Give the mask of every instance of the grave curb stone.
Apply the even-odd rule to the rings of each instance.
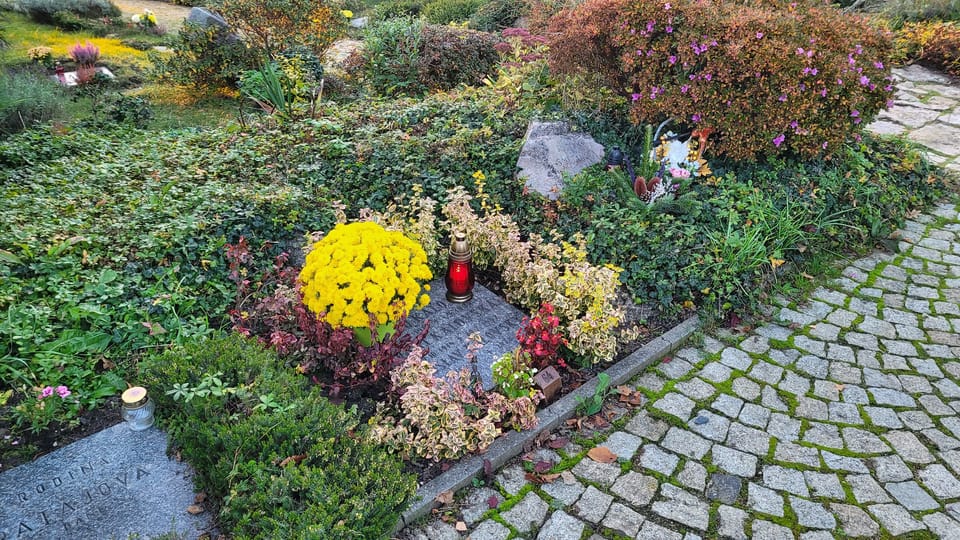
[[[522,432],[512,431],[498,438],[484,454],[470,456],[463,459],[446,472],[428,482],[419,488],[412,503],[404,512],[393,530],[393,535],[424,517],[437,505],[436,498],[445,491],[456,491],[471,484],[472,480],[483,473],[485,461],[489,461],[494,470],[499,469],[509,460],[521,453],[526,445],[532,443],[542,433],[551,431],[573,415],[578,403],[578,398],[584,399],[593,395],[599,378],[595,377],[537,414],[539,422],[536,428]],[[699,318],[695,316],[682,322],[610,367],[605,372],[610,378],[609,385],[613,387],[623,384],[656,361],[680,347],[700,326]]]

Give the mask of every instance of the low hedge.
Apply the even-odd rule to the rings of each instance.
[[[369,442],[355,412],[331,404],[306,378],[281,364],[275,353],[235,334],[192,343],[142,361],[141,378],[157,401],[159,420],[170,435],[172,444],[195,469],[197,485],[220,507],[219,522],[230,535],[239,538],[383,538],[389,534],[416,488],[416,477],[403,473],[401,460]],[[175,399],[170,392],[176,384],[195,388],[214,375],[220,383],[210,395]]]

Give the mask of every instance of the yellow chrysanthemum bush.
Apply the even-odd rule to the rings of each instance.
[[[429,301],[429,296],[423,293],[425,283],[432,278],[424,249],[416,242],[399,231],[388,230],[375,222],[357,222],[339,225],[312,246],[300,275],[304,302],[309,309],[333,327],[368,328],[373,317],[378,326],[388,325],[415,308],[425,306]]]

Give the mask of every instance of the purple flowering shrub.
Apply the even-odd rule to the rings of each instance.
[[[551,21],[550,63],[555,73],[572,73],[584,68],[602,73],[613,88],[628,89],[632,117],[635,122],[656,123],[668,117],[689,128],[716,128],[713,151],[735,159],[755,159],[758,155],[791,152],[805,156],[829,154],[885,107],[893,92],[887,59],[891,51],[889,35],[858,16],[846,15],[829,5],[767,2],[761,5],[703,0],[589,0],[573,10],[561,12]]]

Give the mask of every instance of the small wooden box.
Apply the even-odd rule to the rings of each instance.
[[[547,401],[551,400],[561,388],[562,382],[558,372],[552,365],[541,371],[534,376],[534,382],[544,396]]]

